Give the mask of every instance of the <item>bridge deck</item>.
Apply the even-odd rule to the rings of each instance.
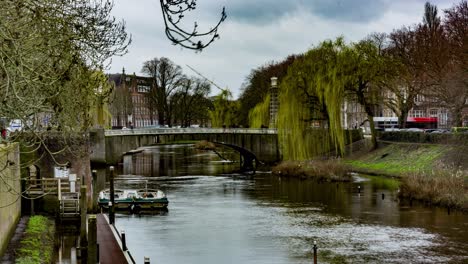
[[[268,129],[236,128],[134,128],[136,129],[118,130],[105,130],[105,136],[112,136],[135,135],[150,135],[179,134],[277,134],[277,129]]]
[[[102,214],[97,214],[97,241],[99,245],[99,257],[100,263],[119,264],[124,264],[129,263],[124,255],[122,250],[113,233],[111,227],[106,220]]]

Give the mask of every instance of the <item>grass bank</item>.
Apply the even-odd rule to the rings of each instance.
[[[400,196],[404,198],[419,200],[431,204],[464,210],[468,210],[468,149],[467,142],[460,142],[459,145],[415,144],[407,143],[397,143],[385,145],[374,151],[364,153],[356,154],[346,158],[345,163],[349,165],[353,171],[369,174],[397,177],[401,178]]]
[[[30,218],[26,229],[24,238],[20,241],[20,246],[16,254],[16,264],[29,264],[52,263],[54,248],[55,222],[43,216],[34,216]]]
[[[279,176],[284,177],[292,177],[306,179],[312,179],[328,181],[350,181],[351,177],[349,173],[351,168],[340,160],[336,159],[332,159],[330,160],[323,160],[301,161],[285,161],[272,168],[272,173]]]

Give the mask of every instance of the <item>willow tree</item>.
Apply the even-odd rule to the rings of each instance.
[[[209,111],[211,122],[211,127],[229,127],[237,125],[237,120],[238,122],[237,115],[239,106],[237,101],[232,101],[232,95],[230,91],[224,88],[221,93],[214,98],[213,103],[213,109]]]
[[[345,142],[345,135],[342,125],[342,105],[345,100],[355,99],[365,109],[371,129],[373,147],[377,148],[376,133],[373,118],[381,101],[381,87],[382,79],[389,77],[386,61],[379,51],[378,45],[370,40],[364,40],[357,43],[345,44],[342,38],[338,38],[334,41],[324,41],[318,46],[308,51],[303,58],[296,61],[289,69],[288,74],[281,83],[279,92],[280,106],[278,117],[278,131],[285,159],[298,160],[308,159],[334,149],[338,154],[343,154]]]
[[[288,74],[283,80],[280,85],[279,97],[280,105],[278,116],[278,130],[284,158],[292,160],[304,160],[329,150],[332,146],[339,152],[343,151],[345,142],[343,130],[341,126],[341,105],[344,95],[344,77],[342,73],[342,67],[341,54],[346,47],[341,37],[334,41],[326,41],[306,53],[303,58],[296,60],[288,70]]]
[[[269,123],[270,119],[269,107],[270,103],[270,95],[268,94],[262,102],[258,103],[255,107],[250,110],[248,116],[250,128],[262,128],[266,127]]]

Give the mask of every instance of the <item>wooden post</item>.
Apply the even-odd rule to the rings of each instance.
[[[122,250],[125,251],[127,251],[126,240],[126,236],[124,231],[122,229],[121,234]]]
[[[317,248],[316,241],[314,241],[313,252],[313,263],[316,264],[317,264]]]
[[[62,200],[61,191],[61,180],[62,179],[58,178],[57,193],[58,191],[58,200],[60,201]]]
[[[35,215],[34,206],[34,200],[36,199],[31,198],[30,201],[30,214],[31,216]]]
[[[96,170],[92,170],[92,182],[91,187],[92,201],[93,207],[92,205],[93,212],[97,212],[97,206],[98,196],[96,184],[97,182],[97,172]]]
[[[114,167],[112,166],[110,166],[110,180],[109,178],[110,184],[110,201],[111,203],[109,207],[109,221],[111,225],[115,223],[115,214],[114,210],[115,204],[115,200],[114,181]]]
[[[87,259],[89,264],[91,264],[98,263],[97,254],[97,222],[96,215],[92,214],[94,215],[89,215],[88,220],[88,250]]]
[[[87,200],[86,194],[87,192],[87,186],[83,185],[81,185],[80,190],[80,203],[79,201],[80,209],[81,222],[80,227],[80,242],[81,256],[87,256],[87,248],[88,244],[87,239],[87,230],[86,226],[87,212],[87,206],[86,208]]]

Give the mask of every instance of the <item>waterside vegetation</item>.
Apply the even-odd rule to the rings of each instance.
[[[340,181],[351,181],[350,167],[338,159],[331,159],[329,160],[322,160],[300,161],[285,161],[272,168],[272,173],[281,177],[292,177],[304,179],[312,179],[320,181],[329,181],[333,182]]]
[[[412,172],[407,174],[403,177],[400,192],[400,197],[412,200],[413,199],[425,202],[430,204],[444,206],[450,208],[460,209],[468,212],[468,190],[466,183],[468,180],[468,175],[459,169],[444,170],[440,169],[429,172]]]
[[[51,263],[54,251],[54,247],[55,225],[53,221],[43,216],[32,216],[29,220],[25,234],[25,236],[20,243],[20,247],[17,251],[16,262],[18,264],[30,264]]]
[[[380,148],[374,151],[361,155],[355,155],[346,159],[345,163],[349,165],[353,171],[368,174],[381,175],[400,178],[401,182],[400,187],[400,197],[411,200],[418,200],[433,205],[438,205],[468,211],[468,190],[467,186],[468,178],[468,161],[467,157],[468,149],[466,145],[460,144],[458,146],[450,145],[420,144],[395,143]]]

